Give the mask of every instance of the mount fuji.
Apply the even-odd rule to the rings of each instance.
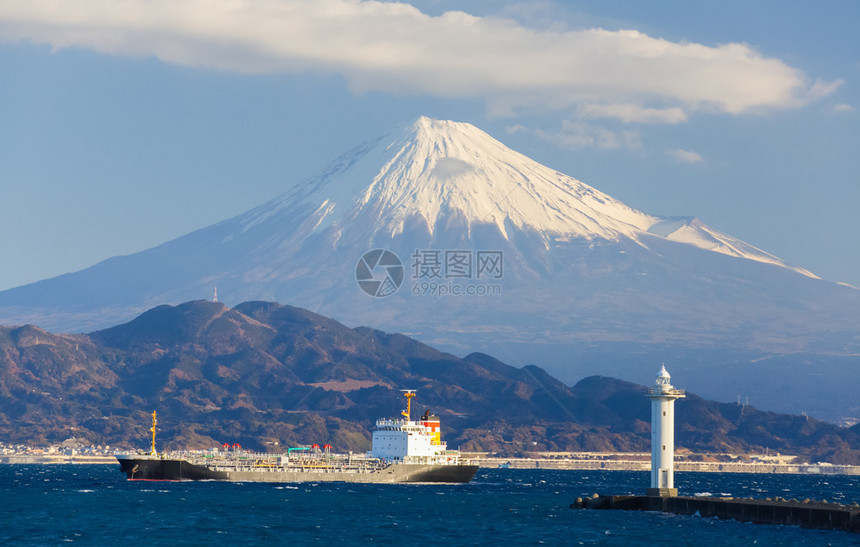
[[[285,194],[243,214],[134,255],[112,258],[81,271],[0,292],[0,324],[33,323],[52,330],[88,331],[126,321],[148,308],[218,294],[231,305],[248,300],[271,300],[307,308],[353,326],[364,325],[404,333],[452,353],[484,352],[515,365],[537,364],[568,383],[596,373],[642,382],[664,361],[679,384],[712,399],[753,401],[757,407],[789,412],[804,411],[830,420],[860,415],[860,397],[853,390],[860,364],[860,290],[828,281],[691,218],[669,218],[638,211],[581,182],[518,154],[470,124],[422,119],[342,155],[323,172]]]

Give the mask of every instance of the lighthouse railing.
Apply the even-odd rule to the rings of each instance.
[[[663,386],[654,386],[649,389],[649,395],[654,396],[664,396],[685,397],[685,390],[678,389],[672,388],[666,388]]]

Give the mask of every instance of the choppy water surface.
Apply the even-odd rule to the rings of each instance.
[[[648,480],[648,473],[497,469],[479,471],[474,481],[464,485],[273,484],[205,482],[127,482],[117,466],[41,465],[0,465],[0,544],[19,545],[76,543],[90,545],[143,545],[366,544],[389,543],[467,545],[480,544],[620,545],[668,542],[673,545],[860,545],[860,534],[752,524],[648,512],[573,510],[568,507],[576,497],[597,494],[644,493]],[[860,501],[859,477],[676,473],[676,483],[684,494],[729,495],[739,497],[825,498],[837,502]]]

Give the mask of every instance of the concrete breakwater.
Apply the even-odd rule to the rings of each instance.
[[[724,520],[732,519],[738,521],[765,524],[792,525],[808,528],[840,530],[860,533],[860,508],[857,504],[845,505],[809,500],[801,501],[778,498],[762,500],[754,499],[676,496],[672,497],[623,495],[600,496],[596,495],[590,498],[577,498],[570,508],[595,509],[640,510],[689,515],[697,514],[703,517],[714,517]]]

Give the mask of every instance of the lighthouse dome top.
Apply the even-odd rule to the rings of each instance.
[[[666,371],[665,365],[662,365],[660,370],[657,374],[655,381],[655,385],[670,385],[670,381],[671,377],[667,370]]]

